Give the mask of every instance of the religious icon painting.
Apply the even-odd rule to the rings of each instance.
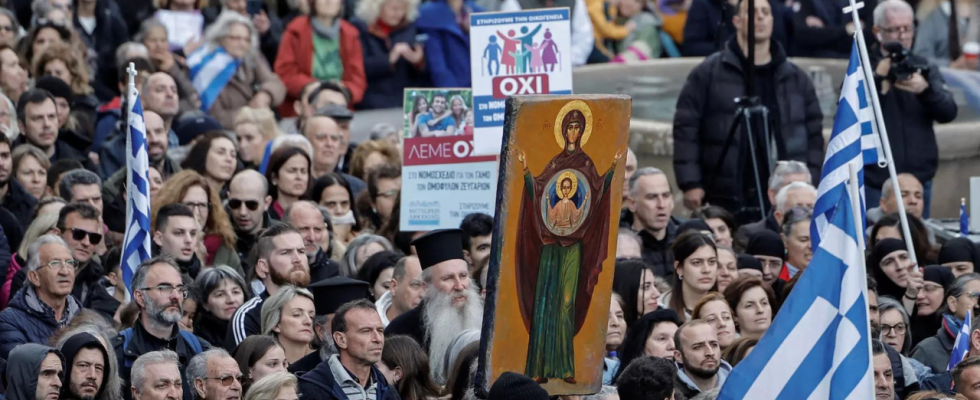
[[[607,321],[615,260],[616,232],[619,221],[624,170],[628,142],[631,101],[628,96],[595,95],[591,96],[530,96],[510,97],[507,101],[504,143],[501,153],[495,218],[477,388],[483,392],[504,372],[518,372],[533,378],[552,395],[591,394],[599,390],[602,379]]]

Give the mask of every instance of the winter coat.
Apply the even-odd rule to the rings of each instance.
[[[911,357],[919,361],[931,369],[935,373],[940,373],[946,370],[952,351],[955,339],[944,326],[941,325],[935,336],[930,337],[925,339],[921,342],[912,350]]]
[[[674,377],[674,387],[677,393],[683,394],[684,398],[691,399],[700,394],[701,391],[698,387],[688,376],[681,363],[675,363],[677,366],[677,373]],[[717,388],[721,388],[728,377],[731,373],[733,367],[726,361],[720,359],[720,365],[717,372]]]
[[[397,108],[402,106],[404,98],[404,88],[409,87],[418,87],[421,69],[424,64],[424,59],[416,66],[401,57],[394,65],[390,65],[389,58],[391,50],[396,43],[404,43],[411,47],[415,47],[417,31],[414,24],[410,23],[394,28],[386,35],[374,27],[370,27],[362,20],[356,19],[351,22],[358,30],[362,46],[364,67],[366,75],[370,82],[364,94],[362,101],[357,105],[357,109],[376,109]]]
[[[167,349],[177,353],[179,362],[182,367],[180,371],[183,384],[183,398],[192,399],[192,391],[193,383],[188,381],[185,374],[185,367],[193,357],[200,353],[194,348],[199,348],[202,352],[212,349],[211,344],[188,332],[180,330],[176,325],[173,329],[173,333],[170,339],[161,339],[153,336],[145,330],[139,317],[135,322],[132,328],[125,330],[113,339],[112,343],[119,367],[119,374],[123,381],[123,387],[129,389],[132,365],[139,356],[149,352]],[[123,390],[123,394],[126,399],[132,399],[131,390]],[[189,338],[197,341],[197,343],[188,342]],[[127,345],[126,341],[127,335],[131,335]]]
[[[41,362],[51,353],[57,354],[61,361],[63,370],[66,366],[65,358],[57,349],[40,344],[28,343],[11,352],[5,375],[7,386],[5,394],[7,399],[16,400],[36,400],[36,390],[40,374]]]
[[[260,92],[265,92],[271,97],[271,108],[278,107],[284,100],[286,93],[286,89],[279,77],[273,72],[268,63],[262,55],[254,55],[240,64],[235,74],[221,92],[208,112],[212,116],[218,120],[224,128],[230,130],[234,128],[234,121],[241,108],[247,106],[253,97]]]
[[[233,315],[229,323],[229,327],[225,335],[225,343],[224,348],[229,349],[234,349],[248,336],[261,334],[261,309],[264,301],[271,296],[267,291],[263,291],[262,293],[245,302]]]
[[[340,385],[335,379],[332,371],[331,364],[335,362],[339,363],[336,358],[331,359],[326,362],[322,362],[313,370],[303,375],[299,378],[298,391],[303,398],[307,398],[321,400],[344,400],[348,399]],[[376,395],[376,400],[400,400],[400,397],[396,389],[388,384],[385,377],[376,366],[371,366],[371,380],[377,384]]]
[[[707,56],[721,49],[728,40],[734,37],[735,29],[731,21],[735,10],[727,0],[693,0],[689,9],[684,29],[682,52],[685,57]],[[780,43],[786,51],[792,55],[792,11],[784,6],[781,2],[771,2],[773,20],[772,39]]]
[[[733,100],[746,94],[741,56],[732,49],[738,47],[729,44],[722,50],[708,57],[690,73],[678,99],[673,125],[675,175],[679,188],[683,191],[703,187],[705,194],[704,202],[721,206],[730,210],[738,209],[742,204],[743,183],[741,171],[740,144],[744,135],[735,135],[727,154],[722,154],[738,107]],[[823,118],[813,85],[807,73],[797,66],[785,59],[785,52],[777,42],[772,42],[771,50],[775,95],[778,110],[769,110],[778,124],[770,128],[779,148],[779,159],[801,161],[807,163],[813,177],[820,176],[820,168],[823,162],[824,144],[822,129]]]
[[[455,15],[445,0],[435,0],[423,3],[419,9],[419,17],[415,23],[420,34],[425,34],[429,38],[425,41],[424,50],[430,79],[433,87],[447,88],[466,87],[471,86],[469,33],[463,31],[461,27],[457,24]],[[474,12],[483,12],[482,8],[469,0],[465,0],[463,6]]]
[[[329,255],[322,249],[317,252],[313,261],[309,263],[310,275],[310,284],[315,283],[330,278],[335,277],[340,275],[340,264],[331,259]]]
[[[851,14],[842,12],[843,7],[848,6],[848,0],[800,0],[800,8],[793,18],[794,34],[793,38],[796,44],[797,56],[819,58],[836,58],[847,59],[851,53],[853,41],[845,26],[853,21]],[[879,0],[868,0],[858,12],[860,20],[864,23],[864,38],[871,43],[876,36],[871,29],[874,23],[872,16],[873,12]],[[809,27],[806,22],[807,17],[817,17],[823,23],[823,27]]]
[[[10,179],[8,182],[9,187],[2,200],[2,207],[17,217],[21,230],[26,231],[33,219],[34,210],[37,200],[21,186],[19,182],[15,179]]]
[[[48,343],[49,338],[56,330],[65,326],[80,312],[81,308],[79,301],[72,296],[67,296],[63,317],[61,321],[56,320],[54,310],[40,301],[33,286],[27,285],[15,294],[9,303],[7,308],[0,312],[0,358],[7,359],[11,350],[19,345],[26,343]]]
[[[891,87],[887,93],[881,94],[882,78],[875,73],[875,79],[879,94],[882,115],[885,121],[893,158],[892,162],[898,173],[911,173],[923,184],[932,180],[938,168],[938,146],[933,123],[946,123],[956,119],[958,107],[954,100],[952,93],[945,88],[945,82],[938,67],[932,65],[921,72],[930,86],[918,95]],[[880,188],[889,177],[888,170],[872,164],[865,168],[865,184],[869,187]],[[873,65],[877,65],[882,56],[880,51],[873,47],[870,51]],[[925,59],[911,54],[914,62],[925,63]]]
[[[22,266],[26,265],[26,260],[22,259],[16,252],[10,258],[4,281],[0,290],[0,310],[6,308],[10,299],[12,283],[14,277],[22,268]]]
[[[424,323],[423,312],[426,300],[422,300],[419,305],[411,310],[400,315],[390,322],[385,329],[385,336],[402,335],[406,335],[413,338],[427,353],[430,345],[426,339],[428,335],[428,326]]]
[[[102,315],[107,318],[107,322],[113,319],[117,310],[120,306],[120,302],[110,295],[104,286],[100,283],[100,279],[105,275],[103,267],[98,262],[94,256],[83,269],[77,270],[72,294],[81,304],[83,308],[98,312]]]
[[[738,228],[736,235],[736,242],[738,243],[744,248],[753,234],[765,230],[769,230],[776,233],[780,233],[779,225],[774,216],[773,212],[770,212],[765,220],[762,220],[746,224]]]
[[[312,66],[314,54],[313,29],[308,16],[294,18],[287,26],[282,38],[274,67],[275,72],[282,80],[287,92],[286,100],[278,110],[283,118],[297,116],[293,104],[299,97],[304,87],[317,80],[312,77]],[[350,91],[351,106],[358,104],[363,98],[367,84],[364,65],[362,47],[357,28],[341,19],[339,51],[343,67],[342,84]]]

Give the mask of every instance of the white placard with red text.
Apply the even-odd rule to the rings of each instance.
[[[572,94],[571,34],[569,8],[552,8],[514,12],[473,13],[470,17],[470,29],[471,71],[474,111],[475,143],[478,154],[490,154],[499,155],[502,143],[506,97],[513,95]]]
[[[437,229],[458,228],[463,218],[470,213],[477,212],[494,215],[497,178],[497,155],[474,156],[472,95],[470,89],[405,89],[404,113],[405,112],[400,222],[400,231],[425,231]]]

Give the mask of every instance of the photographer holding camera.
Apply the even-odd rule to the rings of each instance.
[[[915,33],[914,14],[912,7],[903,0],[884,0],[875,9],[873,30],[881,46],[869,49],[871,61],[875,66],[875,80],[879,93],[882,113],[889,136],[894,163],[897,173],[911,173],[923,184],[924,209],[923,218],[928,218],[933,178],[938,168],[938,146],[933,126],[934,122],[944,123],[952,121],[957,116],[957,106],[947,88],[938,67],[911,53]],[[865,168],[866,204],[878,204],[882,186],[889,177],[888,169],[870,165]]]

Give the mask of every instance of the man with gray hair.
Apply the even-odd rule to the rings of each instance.
[[[418,257],[409,255],[402,258],[395,265],[393,271],[389,289],[376,303],[377,309],[385,326],[389,325],[392,320],[418,306],[424,297],[426,285],[422,277],[422,269]]]
[[[773,207],[766,219],[741,226],[737,232],[736,238],[739,243],[746,244],[751,236],[757,232],[764,230],[768,230],[779,233],[784,213],[791,208],[798,206],[806,206],[812,209],[816,200],[817,190],[810,184],[809,173],[786,172],[782,174],[775,174],[770,182],[769,192],[772,194],[771,199]],[[776,171],[780,173],[780,168],[790,164],[786,163],[777,167]],[[790,163],[798,163],[797,167],[804,166],[800,163],[791,161]]]
[[[293,203],[283,213],[282,220],[291,224],[299,231],[303,238],[310,271],[310,282],[314,283],[340,275],[340,264],[333,260],[320,246],[323,235],[329,235],[326,222],[316,203],[306,200],[302,200]]]
[[[182,400],[183,392],[182,386],[183,382],[180,370],[180,364],[177,353],[170,350],[161,350],[146,353],[138,357],[132,365],[131,382],[128,392],[133,400]]]
[[[881,111],[887,130],[893,158],[892,162],[897,173],[911,173],[923,184],[924,217],[928,219],[932,182],[938,168],[938,146],[934,128],[935,123],[948,123],[957,117],[958,109],[952,94],[946,89],[944,80],[937,65],[922,57],[927,45],[929,52],[938,50],[928,37],[915,40],[916,30],[913,8],[906,2],[901,0],[886,0],[879,3],[874,11],[874,25],[873,30],[882,46],[868,50],[871,64],[875,66],[875,78],[881,82],[878,86]],[[888,169],[873,164],[865,166],[866,204],[873,205],[879,203],[884,182],[890,177]],[[915,41],[914,54],[910,54],[907,59],[913,70],[910,74],[899,75],[889,56],[893,52],[906,51],[912,48]],[[947,36],[946,30],[940,35]],[[958,45],[951,50],[958,50]]]
[[[53,235],[43,235],[29,247],[27,265],[27,284],[12,296],[7,308],[0,312],[0,358],[6,359],[13,348],[25,343],[47,343],[50,336],[57,330],[67,325],[82,309],[80,302],[71,295],[75,282],[76,263],[68,246],[60,237]]]
[[[922,218],[924,207],[923,198],[924,194],[924,190],[922,185],[914,175],[907,173],[902,173],[897,175],[901,197],[906,212],[919,218]],[[892,179],[888,178],[882,186],[882,195],[879,201],[879,206],[868,209],[866,216],[868,220],[869,228],[876,223],[885,215],[898,212],[898,198],[894,194]]]
[[[244,394],[242,387],[243,375],[236,360],[224,349],[216,348],[201,353],[192,358],[187,366],[186,371],[187,378],[193,386],[193,397],[187,399],[210,400],[240,400]]]
[[[178,323],[182,318],[182,305],[188,291],[184,285],[179,268],[171,257],[155,257],[141,262],[132,279],[131,293],[140,313],[133,327],[123,330],[112,342],[122,377],[126,379],[130,377],[132,368],[138,356],[150,352],[162,350],[170,350],[176,352],[180,363],[185,364],[194,356],[212,347],[209,343],[189,332],[179,329]],[[183,379],[183,397],[190,399],[192,394],[192,387],[187,379]],[[123,387],[131,387],[126,382]]]
[[[652,266],[655,275],[667,278],[674,276],[673,254],[670,249],[679,223],[672,215],[674,204],[672,189],[665,174],[657,168],[645,167],[636,171],[629,181],[629,195],[627,208],[621,215],[620,226],[632,229],[641,239],[641,252],[643,260]]]

